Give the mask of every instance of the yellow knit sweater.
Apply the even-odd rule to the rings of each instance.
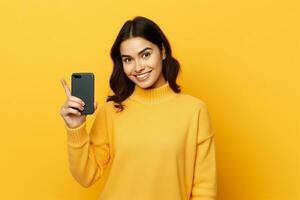
[[[74,178],[84,187],[88,187],[101,178],[105,169],[111,164],[105,185],[98,200],[215,200],[217,194],[214,132],[211,123],[207,106],[202,100],[187,94],[173,92],[168,83],[158,88],[152,89],[144,89],[137,86],[131,96],[124,101],[125,109],[121,112],[116,112],[112,101],[106,103],[97,109],[95,119],[89,133],[86,129],[86,122],[76,128],[65,127],[67,131],[67,136],[69,167]]]

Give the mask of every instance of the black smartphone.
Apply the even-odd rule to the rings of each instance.
[[[83,115],[92,114],[94,113],[94,74],[89,72],[87,73],[82,73],[78,72],[80,73],[72,73],[71,80],[71,95],[79,98],[83,100],[85,104],[84,106],[84,110],[82,111],[76,108],[74,108],[83,114]]]

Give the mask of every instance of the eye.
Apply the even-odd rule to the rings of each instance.
[[[130,58],[126,58],[122,60],[124,61],[123,62],[127,63],[128,62],[132,60]]]
[[[147,58],[148,57],[152,54],[150,52],[146,52],[146,53],[142,55]]]

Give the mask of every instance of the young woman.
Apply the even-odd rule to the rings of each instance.
[[[70,90],[63,78],[62,83],[68,98],[60,110],[66,125],[69,164],[70,170],[75,179],[84,187],[89,187],[102,177],[104,170],[109,169],[109,174],[99,199],[100,200],[216,200],[217,186],[214,134],[207,106],[202,100],[181,92],[176,80],[180,67],[179,63],[172,55],[170,44],[158,25],[149,19],[139,16],[126,22],[121,29],[112,47],[110,54],[114,64],[112,74],[110,78],[110,86],[114,94],[108,97],[106,102],[98,109],[94,122],[89,132],[87,132],[85,116],[73,108],[84,109],[84,102],[80,99],[71,95]]]

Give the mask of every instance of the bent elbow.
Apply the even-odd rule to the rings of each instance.
[[[71,173],[74,178],[79,184],[85,188],[87,188],[93,185],[101,176],[101,174],[99,170],[97,170],[93,173],[78,173],[78,171],[75,171],[71,170]]]
[[[80,185],[85,188],[89,188],[92,184],[89,182],[79,182]]]
[[[78,182],[82,187],[87,188],[88,188],[93,185],[94,182],[89,180],[85,178],[81,178],[74,176],[73,177],[75,178],[76,182]]]

